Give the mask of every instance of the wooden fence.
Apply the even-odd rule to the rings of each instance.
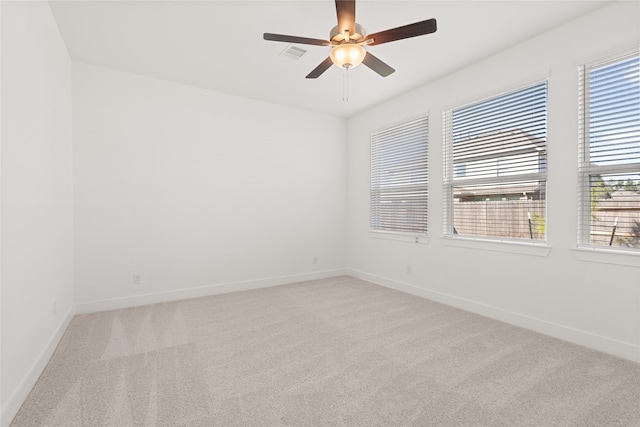
[[[455,232],[462,236],[483,236],[538,240],[545,239],[545,201],[537,200],[486,200],[488,201],[454,202],[454,224]]]
[[[614,192],[609,198],[601,199],[593,206],[594,209],[591,220],[591,243],[598,245],[607,245],[611,242],[612,246],[620,246],[640,248],[640,193],[622,190]]]
[[[454,202],[454,229],[460,236],[481,236],[531,240],[544,240],[546,232],[546,202],[542,200],[485,200],[487,201]],[[591,219],[591,243],[595,245],[606,245],[619,246],[640,248],[640,194],[634,193],[625,197],[615,197],[601,200],[594,205],[594,210]]]

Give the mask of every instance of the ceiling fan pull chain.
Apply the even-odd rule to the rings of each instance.
[[[344,103],[349,101],[349,68],[345,68],[343,72],[343,95],[342,99]]]

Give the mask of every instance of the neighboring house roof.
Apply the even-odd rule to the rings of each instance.
[[[509,129],[482,135],[458,142],[453,143],[453,156],[454,164],[479,161],[489,159],[532,153],[537,153],[540,155],[546,154],[546,142],[520,129]]]
[[[599,199],[599,203],[598,210],[617,210],[621,209],[638,210],[640,209],[640,193],[627,190],[618,190],[611,193],[610,197]]]
[[[535,168],[535,171],[541,171],[545,164],[540,162],[546,155],[546,142],[518,128],[489,133],[462,141],[453,144],[453,166],[476,165],[475,175],[484,176],[492,172],[491,162],[498,160],[518,159],[503,164],[503,176],[508,175],[517,180],[519,175],[517,165],[521,165],[520,172],[524,169]],[[480,185],[467,185],[455,188],[454,197],[479,199],[483,197],[503,195],[517,195],[521,197],[537,193],[541,190],[540,185],[536,182],[527,181],[519,183]],[[470,178],[468,169],[460,178]],[[496,164],[495,173],[500,175],[500,165]],[[531,163],[525,163],[525,158],[529,158]]]
[[[618,201],[631,201],[636,202],[640,201],[640,193],[638,192],[627,190],[616,190],[611,193],[611,199]]]

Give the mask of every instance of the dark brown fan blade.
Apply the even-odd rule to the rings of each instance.
[[[419,36],[432,33],[437,30],[437,26],[435,18],[391,29],[368,35],[366,38],[374,40],[368,44],[371,46],[403,39]]]
[[[330,42],[326,40],[294,36],[277,34],[268,33],[264,33],[263,36],[265,40],[273,41],[294,43],[312,45],[325,46],[329,46]]]
[[[386,77],[396,71],[394,69],[367,51],[367,52],[362,62],[365,65],[383,77]]]
[[[342,35],[347,28],[349,31],[349,35],[353,35],[355,32],[355,11],[356,7],[355,0],[335,0],[338,25],[338,29]]]
[[[314,79],[318,77],[324,73],[328,68],[330,68],[333,63],[330,57],[328,57],[311,72],[305,77],[309,79]]]

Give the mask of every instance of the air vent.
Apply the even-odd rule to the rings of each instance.
[[[307,51],[307,50],[301,48],[290,44],[280,53],[280,55],[293,59],[297,60],[301,58]]]

